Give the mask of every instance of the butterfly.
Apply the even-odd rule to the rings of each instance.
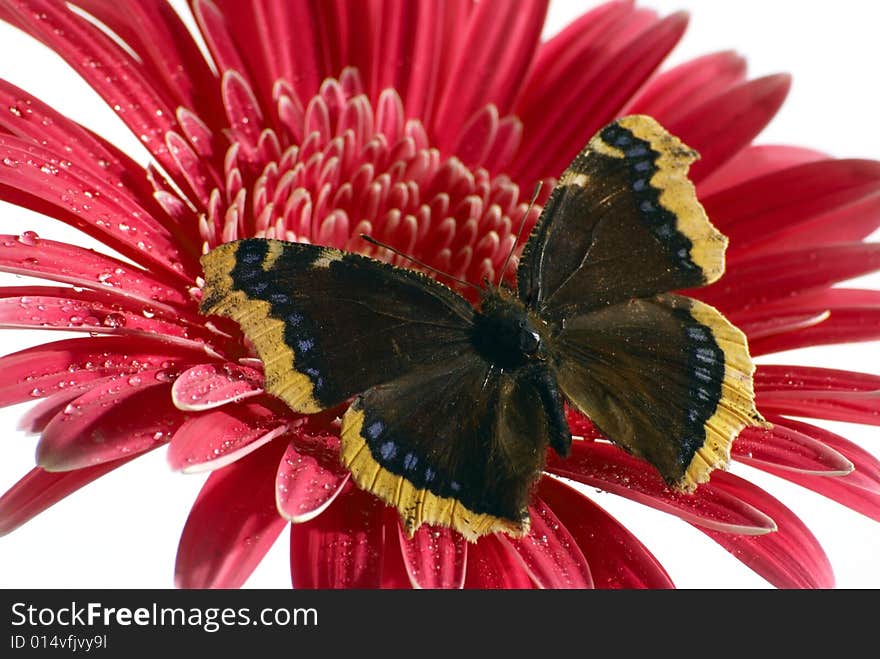
[[[698,155],[649,116],[634,115],[612,122],[597,133],[558,179],[524,248],[516,272],[516,288],[485,283],[477,305],[422,272],[327,247],[255,238],[223,244],[202,257],[205,279],[201,311],[237,321],[264,363],[265,389],[298,413],[311,414],[350,402],[341,420],[341,459],[358,485],[397,509],[410,535],[423,523],[452,527],[470,540],[496,531],[519,537],[529,530],[529,495],[543,468],[548,446],[565,458],[572,442],[564,405],[586,414],[608,439],[654,466],[669,485],[687,491],[706,481],[713,469],[727,466],[732,441],[747,425],[766,425],[754,405],[753,372],[745,335],[710,306],[670,291],[707,285],[722,276],[727,239],[710,224],[686,172]]]

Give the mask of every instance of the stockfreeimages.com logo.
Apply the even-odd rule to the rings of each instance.
[[[259,626],[301,626],[318,627],[318,611],[314,608],[264,608],[255,612],[249,607],[234,608],[208,607],[162,607],[155,603],[148,607],[108,607],[99,602],[80,604],[74,601],[69,606],[53,607],[39,607],[23,602],[13,603],[11,626],[50,627],[56,626],[99,627],[107,628],[136,626],[147,627],[174,627],[197,628],[212,633],[226,627]]]

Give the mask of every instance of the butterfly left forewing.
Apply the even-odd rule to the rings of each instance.
[[[398,509],[406,529],[412,533],[423,523],[453,527],[471,541],[486,533],[501,532],[520,537],[528,530],[527,508],[530,492],[542,469],[550,421],[539,385],[525,372],[506,372],[486,362],[475,352],[467,351],[454,360],[419,371],[370,389],[357,399],[342,420],[342,458],[358,484]]]
[[[474,310],[465,299],[422,273],[396,267],[359,255],[319,246],[255,238],[224,244],[202,257],[206,280],[201,312],[228,317],[238,323],[264,363],[267,391],[285,401],[295,412],[312,413],[335,406],[372,386],[398,376],[423,363],[432,363],[455,355],[468,345]]]

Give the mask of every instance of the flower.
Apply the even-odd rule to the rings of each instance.
[[[257,3],[254,11],[232,0],[194,0],[195,21],[211,55],[206,61],[171,6],[160,2],[126,6],[79,0],[81,11],[47,0],[3,0],[0,17],[48,44],[88,81],[148,150],[153,160],[144,168],[111,143],[6,82],[0,88],[0,198],[74,226],[105,247],[95,252],[26,231],[0,238],[0,269],[53,283],[7,287],[0,298],[0,323],[7,327],[73,331],[79,336],[36,346],[0,359],[0,402],[7,405],[40,399],[23,416],[22,427],[39,434],[37,466],[0,498],[0,528],[7,533],[71,493],[161,446],[174,469],[210,471],[183,527],[175,579],[181,587],[240,586],[288,525],[293,586],[664,587],[673,584],[657,557],[602,507],[557,475],[670,513],[690,523],[772,584],[783,587],[832,586],[832,569],[820,544],[800,518],[765,490],[734,473],[718,472],[692,495],[670,492],[649,467],[599,438],[587,419],[571,416],[572,429],[584,437],[565,461],[550,456],[531,511],[532,531],[522,541],[493,535],[470,545],[449,530],[424,528],[409,540],[394,513],[352,483],[336,459],[338,426],[332,413],[300,419],[261,391],[262,369],[235,326],[198,315],[201,251],[244,235],[276,236],[368,251],[357,235],[367,232],[442,271],[475,281],[492,276],[509,251],[534,182],[557,175],[598,127],[624,112],[650,113],[703,156],[690,172],[711,219],[730,239],[727,275],[715,285],[687,293],[715,305],[748,334],[753,355],[814,345],[878,338],[878,292],[831,286],[879,267],[880,248],[863,240],[879,226],[880,162],[832,159],[808,149],[751,144],[785,99],[790,80],[781,74],[747,81],[742,57],[727,51],[656,72],[685,29],[685,15],[662,17],[624,1],[600,5],[544,43],[539,42],[547,2],[417,3]],[[880,376],[828,368],[762,364],[755,378],[759,407],[775,427],[745,430],[734,444],[734,459],[808,488],[872,518],[880,520],[880,462],[854,443],[802,417],[877,424]]]

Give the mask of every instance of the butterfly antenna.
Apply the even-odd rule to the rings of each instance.
[[[522,236],[526,221],[537,199],[543,186],[543,181],[538,181],[534,189],[531,199],[527,208],[523,215],[519,225],[515,240],[508,254],[500,271],[496,285],[496,289],[500,288],[516,247]]]
[[[473,283],[454,277],[415,258],[402,252],[399,250],[370,236],[366,234],[360,234],[360,237],[367,242],[376,246],[384,248],[397,255],[412,262],[425,269],[436,273],[463,285],[473,288],[481,292],[483,289]]]

